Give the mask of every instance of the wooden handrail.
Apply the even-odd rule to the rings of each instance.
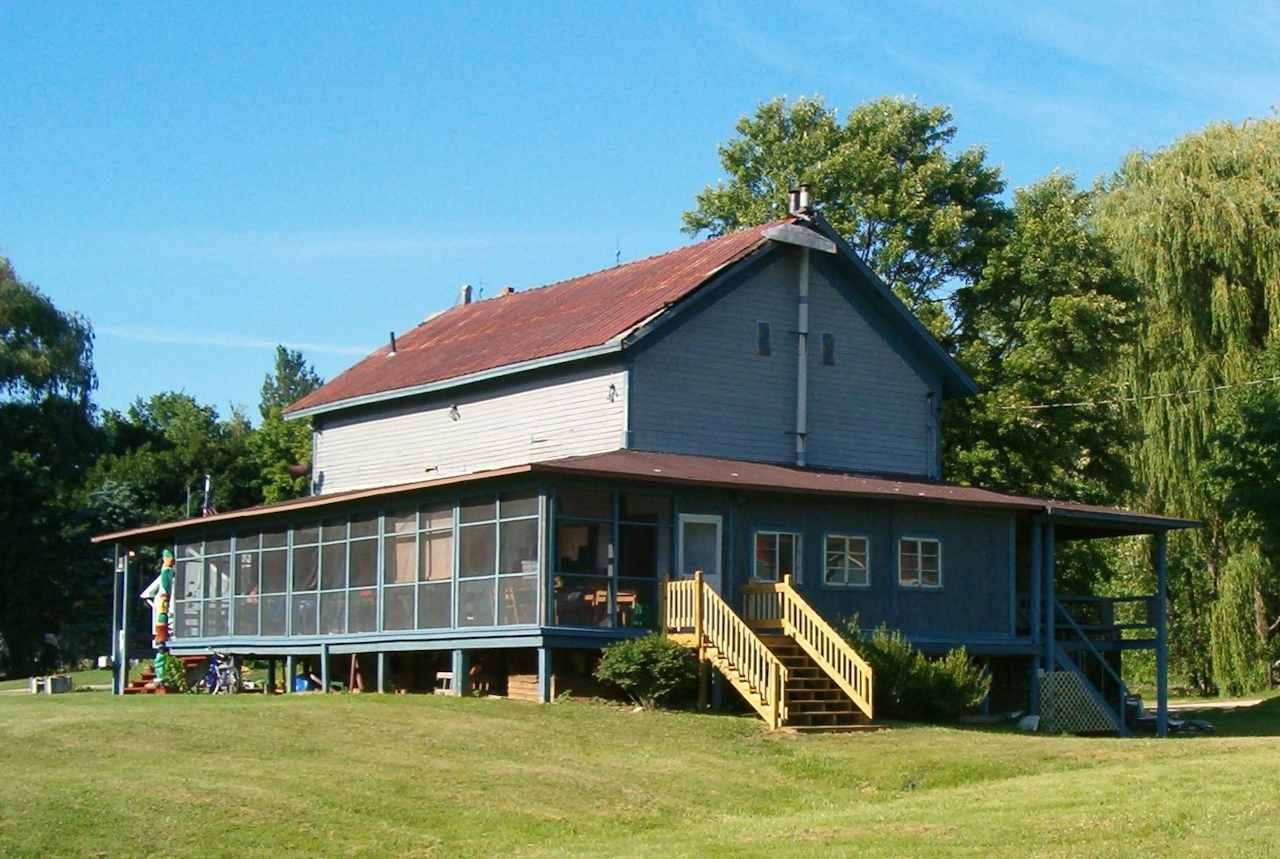
[[[840,634],[808,604],[794,587],[788,574],[782,583],[756,583],[744,587],[744,606],[747,619],[758,624],[768,625],[777,622],[785,634],[791,636],[801,647],[855,703],[869,719],[873,718],[873,690],[874,674],[872,668]]]
[[[694,579],[666,582],[663,615],[664,632],[692,631],[700,661],[706,658],[706,649],[713,647],[742,677],[741,683],[735,678],[729,678],[773,729],[781,727],[786,718],[785,686],[787,679],[786,667],[742,618],[709,586],[705,584],[700,573],[695,573]]]

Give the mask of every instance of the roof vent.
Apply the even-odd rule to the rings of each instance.
[[[808,183],[801,183],[798,189],[798,213],[808,213],[811,209],[810,189]]]
[[[513,287],[508,285],[502,288],[499,293],[499,297],[503,297],[511,295],[517,291]]]
[[[469,284],[463,284],[460,288],[458,305],[466,305],[472,303],[472,286]]]
[[[788,193],[788,214],[793,215],[797,214],[800,206],[799,207],[800,192],[799,188],[792,188]]]
[[[811,213],[811,203],[810,188],[807,183],[802,183],[788,192],[788,214],[794,216],[804,216]]]

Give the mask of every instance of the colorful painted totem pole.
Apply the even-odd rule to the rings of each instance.
[[[171,602],[173,586],[173,578],[175,558],[171,549],[164,549],[162,559],[162,566],[159,574],[140,596],[152,607],[153,646],[155,650],[154,667],[157,685],[166,685],[170,668],[168,664],[168,646]]]

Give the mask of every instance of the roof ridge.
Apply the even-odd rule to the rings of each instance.
[[[713,242],[728,238],[750,230],[758,230],[769,225],[790,219],[784,218],[755,225],[743,227],[717,236],[709,236],[702,240],[629,261],[605,267],[541,285],[528,288],[517,293],[522,294],[541,290],[612,271],[620,270],[706,245]]]
[[[410,332],[456,309],[488,303],[500,299],[509,299],[515,296],[526,295],[587,278],[614,271],[618,271],[647,262],[706,245],[713,242],[732,237],[751,230],[760,230],[771,225],[792,221],[793,217],[789,216],[755,225],[742,227],[729,232],[715,236],[709,236],[705,239],[626,262],[605,267],[558,280],[525,288],[506,295],[500,294],[462,304],[453,304],[431,314],[415,325]]]

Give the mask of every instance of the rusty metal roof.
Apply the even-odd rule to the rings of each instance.
[[[286,414],[314,413],[330,406],[460,378],[499,368],[600,347],[616,340],[698,288],[717,273],[767,243],[764,231],[796,219],[785,218],[623,265],[537,288],[452,307],[396,337],[397,352],[391,356],[388,343],[314,392],[287,407]]]
[[[93,537],[94,543],[153,537],[227,522],[228,528],[239,522],[284,513],[412,493],[435,488],[531,473],[556,474],[601,479],[635,480],[658,484],[693,485],[758,492],[844,497],[886,501],[944,504],[980,509],[999,509],[1043,515],[1060,521],[1059,532],[1063,538],[1150,533],[1155,531],[1199,527],[1196,521],[1101,506],[1007,494],[979,488],[927,481],[813,470],[790,466],[670,453],[618,450],[606,453],[565,458],[405,484],[310,497],[203,517],[145,526]]]

